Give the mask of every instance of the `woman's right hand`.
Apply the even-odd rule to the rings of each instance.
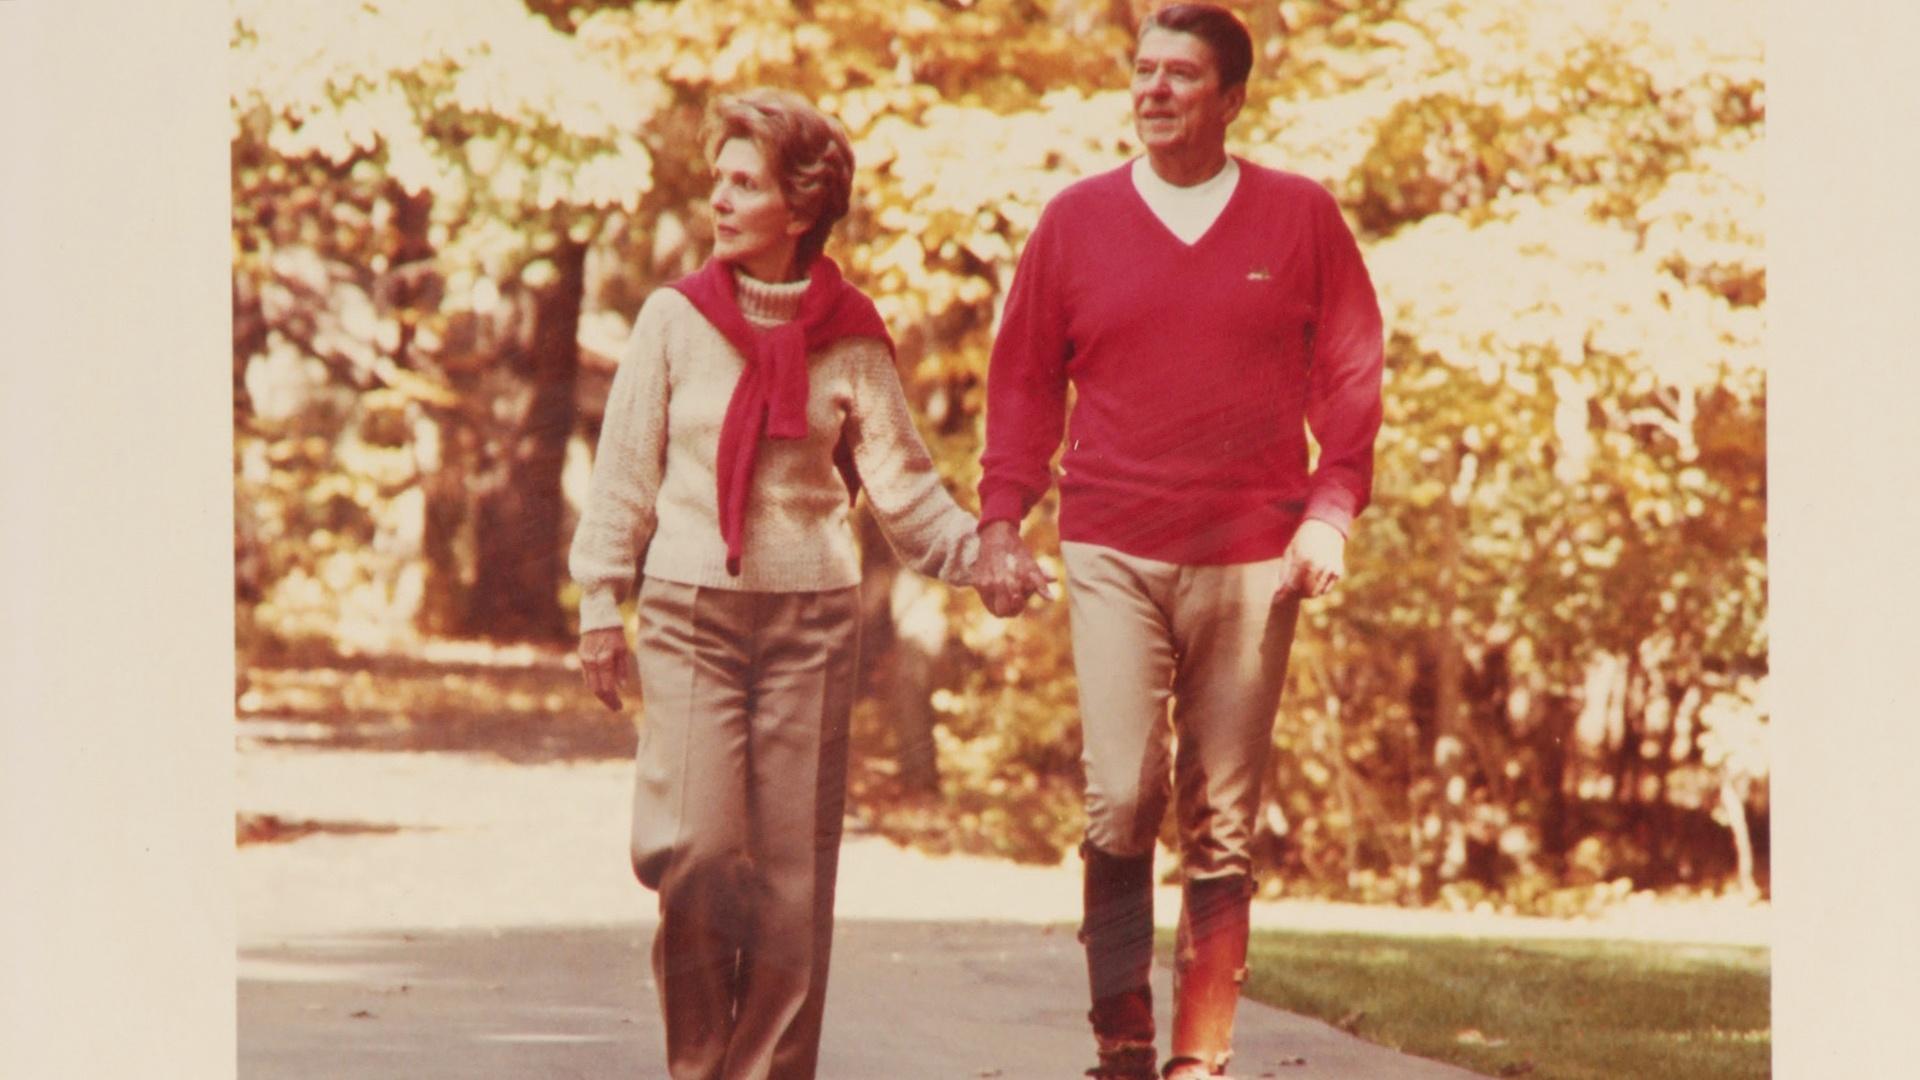
[[[610,710],[619,711],[623,705],[618,691],[624,684],[629,672],[635,670],[635,660],[628,646],[624,629],[616,626],[582,632],[578,651],[587,688]]]

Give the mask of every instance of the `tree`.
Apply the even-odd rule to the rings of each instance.
[[[1765,848],[1765,384],[1759,344],[1767,281],[1760,218],[1765,102],[1759,36],[1730,1],[1612,0],[1576,7],[1514,0],[1291,0],[1237,4],[1255,32],[1258,62],[1233,149],[1327,184],[1354,222],[1389,320],[1389,369],[1375,506],[1360,520],[1339,597],[1308,608],[1281,717],[1262,854],[1292,887],[1369,898],[1574,903],[1556,887],[1763,877]],[[673,3],[436,4],[423,0],[305,8],[247,0],[235,18],[235,377],[246,611],[282,632],[339,635],[356,611],[406,611],[428,632],[559,637],[571,595],[558,566],[618,341],[646,293],[697,265],[706,250],[699,117],[713,95],[760,82],[798,89],[847,123],[859,163],[856,205],[829,250],[878,302],[898,343],[900,371],[947,482],[967,500],[977,481],[987,349],[1016,257],[1047,198],[1074,179],[1133,156],[1124,60],[1145,5],[1131,0],[679,0]],[[1063,604],[1005,624],[937,584],[906,584],[866,523],[873,695],[858,714],[896,750],[901,787],[939,785],[941,804],[886,818],[899,833],[1046,860],[1073,843],[1079,743]],[[1051,501],[1028,524],[1043,549],[1054,543]]]
[[[429,426],[436,453],[418,469],[427,504],[418,545],[429,554],[419,603],[430,629],[511,637],[562,638],[560,471],[574,423],[573,401],[587,249],[605,212],[636,205],[651,183],[652,154],[636,134],[666,97],[662,86],[623,80],[579,44],[510,0],[475,0],[450,19],[445,6],[414,2],[325,7],[246,2],[237,4],[233,35],[236,304],[248,337],[236,353],[237,381],[245,388],[249,366],[278,351],[320,361],[333,387],[393,392],[361,400],[334,394],[341,409],[328,433],[338,437],[349,426]],[[357,490],[334,512],[355,519],[359,534],[376,533],[391,490]],[[311,487],[273,510],[284,519],[312,497]]]

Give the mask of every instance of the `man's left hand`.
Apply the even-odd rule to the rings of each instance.
[[[1282,578],[1277,592],[1282,596],[1292,594],[1307,598],[1322,596],[1329,592],[1344,575],[1344,547],[1346,538],[1338,529],[1321,520],[1310,518],[1301,523],[1283,556]]]

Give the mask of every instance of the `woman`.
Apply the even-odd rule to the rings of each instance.
[[[948,496],[914,427],[879,314],[821,252],[832,226],[847,212],[854,162],[843,128],[795,95],[762,89],[719,100],[710,111],[702,139],[712,171],[713,258],[698,272],[652,294],[641,309],[610,394],[586,510],[572,545],[570,569],[582,588],[580,653],[588,686],[612,709],[631,658],[618,609],[642,551],[637,672],[646,698],[634,803],[632,859],[639,880],[659,892],[660,921],[651,956],[663,1007],[670,1076],[685,1078],[812,1077],[817,1059],[844,797],[848,717],[855,690],[859,564],[848,516],[852,492],[862,485],[889,540],[913,568],[954,584],[970,583],[977,522]]]

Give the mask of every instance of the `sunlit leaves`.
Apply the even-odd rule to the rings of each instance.
[[[1640,791],[1657,774],[1668,798],[1695,807],[1729,770],[1765,775],[1764,86],[1756,20],[1732,0],[1302,2],[1241,5],[1263,38],[1233,150],[1327,183],[1355,223],[1388,320],[1390,362],[1374,506],[1357,522],[1341,595],[1309,608],[1295,658],[1268,827],[1290,872],[1367,897],[1416,896],[1456,843],[1478,851],[1478,873],[1535,897],[1556,872],[1602,879],[1637,858],[1612,821],[1554,807],[1579,791]],[[562,239],[590,248],[581,336],[611,356],[645,293],[695,265],[707,249],[699,117],[713,95],[763,82],[797,89],[847,125],[859,164],[853,208],[829,250],[882,308],[942,474],[966,502],[977,479],[984,375],[997,305],[1043,205],[1066,184],[1137,154],[1125,90],[1126,31],[1108,5],[936,0],[699,0],[527,7],[513,0],[324,3],[236,0],[233,42],[237,471],[272,610],[320,621],[336,584],[367,604],[411,602],[411,567],[468,561],[473,537],[432,519],[421,493],[502,481],[487,469],[498,419],[524,407],[528,297],[553,280]],[[970,665],[937,699],[949,806],[982,843],[1036,858],[1071,843],[1077,719],[1061,604],[1009,625],[958,599],[949,614]],[[1043,551],[1054,545],[1050,502],[1029,525]]]
[[[460,200],[481,189],[499,203],[549,209],[559,205],[630,206],[647,187],[652,161],[636,134],[667,97],[658,83],[629,80],[609,65],[598,64],[580,43],[530,16],[518,0],[472,0],[455,6],[424,0],[338,5],[239,0],[236,9],[232,71],[236,115],[260,111],[272,119],[267,141],[275,152],[292,160],[315,155],[340,165],[363,155],[384,154],[386,168],[407,190]],[[493,139],[494,154],[476,170],[460,151],[468,138]]]

